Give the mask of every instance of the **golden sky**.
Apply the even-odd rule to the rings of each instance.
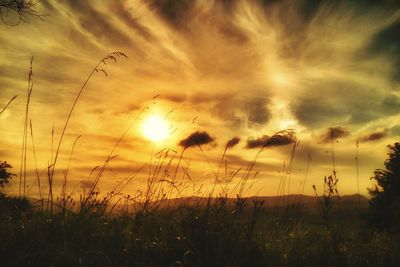
[[[110,52],[120,51],[129,56],[101,66],[108,75],[99,71],[93,75],[78,102],[66,132],[55,174],[55,185],[58,191],[68,163],[74,141],[79,136],[70,161],[68,186],[70,190],[89,177],[92,169],[102,164],[124,131],[130,127],[121,144],[116,148],[98,187],[103,193],[137,173],[125,190],[129,193],[146,187],[149,175],[155,172],[159,156],[169,150],[165,164],[172,156],[171,171],[176,167],[178,159],[192,134],[202,144],[188,147],[185,151],[178,171],[184,178],[187,171],[185,191],[190,195],[201,189],[205,193],[213,187],[218,169],[221,180],[240,170],[229,186],[232,190],[263,146],[254,168],[256,178],[250,177],[248,195],[276,195],[282,175],[292,180],[284,192],[313,194],[312,184],[322,193],[323,177],[332,174],[332,148],[330,133],[334,135],[335,166],[339,180],[339,194],[357,193],[356,143],[358,139],[360,192],[366,195],[374,169],[382,167],[387,151],[386,146],[399,140],[400,132],[400,48],[399,44],[400,10],[395,1],[227,1],[142,0],[62,1],[41,0],[36,8],[46,16],[41,20],[34,18],[17,26],[0,24],[0,109],[15,95],[19,96],[0,117],[0,159],[12,163],[15,173],[19,174],[29,63],[33,56],[33,86],[29,117],[32,122],[39,175],[45,185],[48,165],[54,160],[54,151],[69,110],[79,89],[94,66]],[[33,197],[36,193],[35,162],[29,133],[27,145],[28,192]],[[148,139],[149,135],[162,135],[162,123],[169,133],[164,140],[157,142]],[[295,129],[290,133],[271,140],[272,134],[285,129]],[[235,137],[235,144],[228,148],[220,169],[220,162],[227,142]],[[18,193],[18,176],[7,189],[11,193]],[[292,166],[288,170],[293,144],[300,141],[293,158]],[[301,190],[309,160],[308,153],[311,158],[305,189]],[[14,15],[10,14],[5,20],[12,20]]]

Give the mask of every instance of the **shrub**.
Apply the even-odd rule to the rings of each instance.
[[[396,143],[388,146],[390,150],[388,154],[388,159],[385,160],[385,169],[379,169],[375,170],[374,175],[371,179],[376,180],[376,185],[368,190],[372,197],[370,201],[370,221],[375,225],[381,228],[388,229],[394,227],[400,223],[400,216],[399,212],[400,208],[400,143]]]
[[[9,182],[9,180],[11,180],[13,176],[16,176],[7,170],[12,168],[12,166],[10,164],[5,161],[4,162],[0,162],[0,187],[3,188],[5,184]]]

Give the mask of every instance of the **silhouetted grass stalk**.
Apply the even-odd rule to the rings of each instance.
[[[112,60],[117,63],[117,58],[123,57],[127,58],[127,57],[124,53],[120,52],[114,52],[109,54],[99,61],[92,70],[89,74],[81,87],[78,92],[74,100],[71,108],[67,116],[65,123],[61,132],[60,138],[58,142],[57,147],[55,154],[54,159],[50,173],[50,179],[53,180],[54,174],[56,167],[61,147],[65,133],[74,110],[82,94],[93,74],[98,72],[102,72],[107,76],[108,76],[107,72],[103,69],[99,67],[103,64],[106,65],[108,60]]]
[[[360,193],[359,174],[359,142],[357,139],[356,146],[356,158],[355,156],[356,162],[356,167],[357,183],[358,200],[358,206],[360,210],[361,206]]]
[[[0,112],[0,116],[4,111],[5,113],[5,111],[10,105],[17,97],[17,95],[16,95],[14,96],[13,96],[1,111]]]
[[[25,197],[26,189],[26,171],[27,143],[27,137],[29,114],[29,109],[30,99],[33,88],[33,83],[32,79],[33,71],[32,72],[33,57],[31,57],[30,66],[28,76],[27,96],[26,100],[25,111],[24,128],[22,140],[21,157],[20,169],[19,178],[19,194],[20,198],[22,194],[23,197]]]
[[[287,196],[289,196],[290,195],[291,181],[292,172],[293,164],[294,157],[296,149],[299,145],[300,142],[299,141],[294,143],[292,148],[290,160],[288,168],[288,187]],[[289,197],[287,197],[287,201],[289,201]],[[291,204],[287,202],[287,205]]]
[[[300,204],[301,199],[304,192],[305,186],[305,184],[307,180],[309,172],[311,161],[311,155],[309,152],[307,153],[308,159],[307,163],[306,172],[304,178],[301,184],[301,188],[300,193],[298,204]]]
[[[35,146],[33,130],[32,122],[30,119],[30,130],[32,146],[33,153],[35,166],[35,172],[37,180],[38,189],[39,197],[41,203],[41,207],[43,210],[43,198],[41,188],[40,176],[39,175],[37,163],[36,149]]]
[[[80,139],[81,135],[79,135],[75,140],[71,149],[71,151],[69,157],[67,168],[64,173],[64,180],[63,182],[61,194],[63,207],[65,208],[66,202],[67,184],[68,176],[70,168],[71,161],[73,154],[74,150],[78,140]]]

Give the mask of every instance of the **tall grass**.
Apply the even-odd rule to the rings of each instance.
[[[356,144],[356,158],[355,156],[356,164],[356,171],[357,185],[358,201],[359,208],[361,206],[360,199],[360,191],[359,174],[359,142],[357,139]]]
[[[41,206],[43,209],[43,197],[41,187],[40,174],[39,176],[38,168],[35,143],[33,131],[32,120],[30,120],[30,132],[32,147],[33,154],[34,158],[35,170],[36,178],[40,202],[41,202]]]
[[[33,57],[31,57],[29,73],[28,74],[27,97],[26,99],[25,112],[24,126],[22,139],[21,154],[20,168],[19,177],[19,196],[25,197],[26,195],[26,178],[27,150],[27,142],[28,130],[29,112],[29,108],[30,100],[33,88],[33,83],[32,79],[33,71],[32,72]]]
[[[55,170],[64,136],[70,120],[74,110],[82,94],[93,74],[99,72],[103,72],[106,76],[108,75],[106,71],[101,65],[106,65],[108,61],[112,60],[116,63],[118,58],[123,57],[128,58],[125,54],[121,52],[112,52],[100,60],[95,66],[89,74],[79,90],[74,100],[70,110],[67,116],[65,123],[61,132],[60,138],[58,142],[53,162],[52,163],[50,178],[53,179]]]
[[[143,209],[160,198],[170,199],[174,197],[183,197],[188,183],[193,184],[193,190],[196,186],[199,194],[203,185],[197,185],[191,177],[188,168],[180,165],[188,147],[183,147],[178,158],[174,150],[160,151],[153,155],[157,158],[157,163],[152,167],[152,157],[148,168],[149,172],[147,185],[147,189],[141,195],[144,199]],[[47,168],[47,182],[48,190],[46,202],[47,209],[52,213],[54,209],[54,188],[57,166],[62,149],[63,140],[76,107],[85,90],[87,85],[94,74],[100,72],[107,76],[108,74],[104,67],[109,61],[117,62],[119,58],[128,56],[120,52],[113,52],[102,59],[96,64],[86,78],[73,99],[72,104],[60,133],[59,139],[55,143],[55,130],[53,125],[51,133],[51,156]],[[225,157],[230,145],[229,141],[222,154],[216,171],[200,145],[196,146],[200,151],[208,165],[214,178],[213,187],[210,192],[202,192],[203,196],[212,197],[221,193],[221,196],[236,195],[241,199],[246,190],[252,186],[249,181],[254,180],[258,173],[254,168],[258,158],[265,148],[263,145],[245,169],[240,168],[231,173],[225,183],[219,178],[222,164],[225,159],[225,173],[227,169],[227,162]],[[39,197],[43,206],[45,201],[37,165],[37,160],[32,121],[29,117],[29,107],[33,86],[32,57],[28,77],[27,98],[25,108],[25,119],[22,144],[20,175],[20,196],[26,197],[26,176],[28,121],[29,123],[33,154],[35,165],[36,184],[38,188]],[[106,157],[103,163],[91,171],[89,180],[83,183],[84,194],[80,198],[80,210],[86,213],[86,208],[97,193],[97,187],[101,178],[114,156],[115,151],[138,118],[146,110],[145,106],[135,117],[127,128],[122,134]],[[62,201],[56,205],[60,205],[65,209],[68,201],[70,202],[72,194],[67,192],[68,177],[71,159],[78,137],[73,144],[67,165],[67,169],[63,171],[61,194],[57,199]],[[120,197],[121,189],[108,193],[104,200],[104,207],[113,202],[122,200],[115,198]],[[290,193],[290,186],[291,168],[294,156],[294,152],[299,143],[296,143],[293,148],[289,167],[285,175],[289,177],[288,193]],[[228,192],[228,188],[235,179],[239,179],[230,192]],[[293,130],[285,130],[274,134],[277,136],[291,132]],[[218,193],[214,193],[218,185],[221,191]],[[128,184],[124,184],[119,188],[125,188]],[[284,184],[282,194],[286,193]],[[126,179],[129,183],[132,178]]]

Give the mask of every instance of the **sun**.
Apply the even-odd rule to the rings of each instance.
[[[155,142],[159,142],[165,140],[170,134],[169,126],[167,120],[166,120],[162,117],[155,115],[147,117],[142,125],[142,133],[144,137],[151,141]]]

